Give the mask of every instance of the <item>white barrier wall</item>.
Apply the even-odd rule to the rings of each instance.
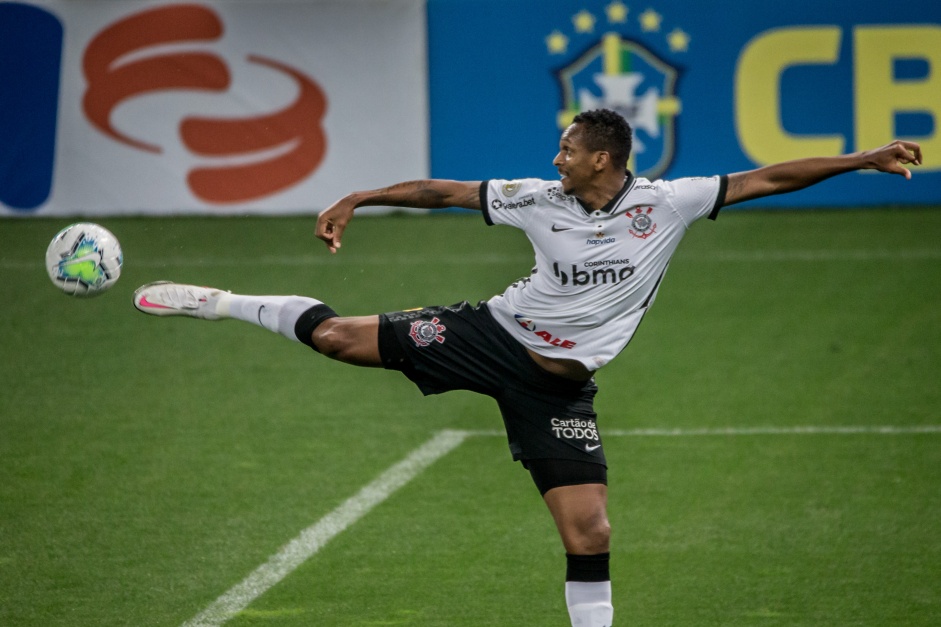
[[[287,213],[321,208],[350,191],[429,175],[425,3],[421,0],[341,0],[306,2],[255,0],[191,3],[69,0],[0,3],[0,78],[7,94],[0,122],[0,215],[199,213]],[[57,105],[43,113],[42,103],[51,100]]]

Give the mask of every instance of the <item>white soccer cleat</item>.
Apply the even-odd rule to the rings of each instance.
[[[229,292],[213,288],[159,281],[142,286],[134,292],[134,306],[143,313],[159,316],[187,316],[209,320],[218,320],[228,316],[228,298]]]

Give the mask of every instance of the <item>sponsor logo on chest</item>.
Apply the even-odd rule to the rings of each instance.
[[[581,268],[575,264],[571,264],[569,268],[562,268],[558,262],[553,262],[553,271],[555,276],[563,286],[571,285],[576,286],[593,285],[616,285],[629,278],[634,274],[636,267],[627,259],[589,261],[584,263]]]

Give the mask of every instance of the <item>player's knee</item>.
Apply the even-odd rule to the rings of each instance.
[[[611,530],[610,524],[606,516],[602,516],[591,523],[583,535],[584,549],[584,554],[593,554],[607,552],[610,546]]]
[[[344,323],[342,318],[333,318],[322,323],[312,334],[312,339],[317,351],[329,358],[343,361],[346,356],[350,354],[355,345],[355,338],[348,326]]]
[[[575,524],[566,529],[563,538],[567,552],[572,554],[591,555],[608,552],[610,546],[611,530],[610,524],[604,513],[587,517],[580,520]]]
[[[323,355],[335,360],[354,365],[376,367],[381,365],[377,336],[377,321],[374,317],[346,318],[336,317],[325,321],[312,332],[311,338],[314,348]]]

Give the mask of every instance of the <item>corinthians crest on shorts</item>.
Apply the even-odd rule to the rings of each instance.
[[[424,347],[428,346],[434,341],[442,343],[446,340],[442,334],[446,329],[445,325],[441,324],[439,318],[435,317],[429,321],[425,320],[420,320],[412,321],[409,336],[418,347]]]

